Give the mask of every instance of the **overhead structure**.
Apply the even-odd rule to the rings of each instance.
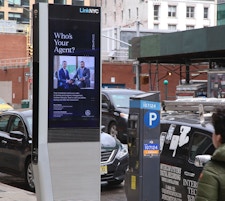
[[[164,64],[169,64],[180,65],[180,82],[182,79],[182,66],[185,66],[185,74],[186,76],[185,81],[186,85],[190,83],[190,65],[202,64],[203,62],[208,64],[208,69],[217,69],[225,66],[225,43],[224,39],[225,31],[225,25],[220,26],[210,27],[200,29],[196,29],[178,32],[160,34],[156,35],[152,35],[140,37],[135,37],[130,41],[131,47],[129,47],[129,58],[137,60],[140,65],[147,62],[150,66],[150,70],[152,64],[155,64],[155,76],[157,79],[157,83],[159,83],[159,73],[158,66]],[[140,88],[140,83],[138,83],[136,88]],[[149,73],[149,80],[151,80],[151,73]],[[150,90],[153,90],[153,86],[150,86]],[[158,90],[158,86],[154,90]],[[137,74],[136,77],[140,77]],[[154,84],[155,86],[155,78],[154,80]]]
[[[218,66],[225,64],[225,42],[224,38],[225,30],[225,25],[221,26],[217,26],[178,32],[168,33],[141,37],[137,37],[133,38],[130,43],[132,45],[129,49],[129,57],[132,59],[137,59],[141,63],[156,63],[179,64],[187,64],[203,62],[216,62]]]

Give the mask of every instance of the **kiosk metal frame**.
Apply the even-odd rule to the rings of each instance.
[[[74,6],[40,3],[33,6],[33,46],[34,50],[33,65],[33,135],[32,158],[37,200],[44,201],[64,201],[62,200],[75,201],[79,200],[86,201],[100,201],[100,153],[100,123],[101,115],[100,110],[101,78],[100,41],[100,8],[96,7]],[[75,74],[79,67],[81,61],[85,61],[86,65],[91,72],[92,78],[90,85],[82,88],[76,83]],[[67,61],[70,78],[66,83],[70,83],[69,88],[62,88],[59,82],[59,66],[65,60]]]

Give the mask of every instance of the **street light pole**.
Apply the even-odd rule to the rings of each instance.
[[[164,80],[165,92],[165,100],[169,99],[168,98],[168,80]]]

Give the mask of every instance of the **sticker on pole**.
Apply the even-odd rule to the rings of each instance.
[[[154,128],[158,126],[160,122],[160,115],[158,111],[157,111],[150,110],[146,112],[144,116],[144,123],[147,127],[152,128]]]
[[[144,143],[143,151],[143,155],[146,156],[154,156],[159,155],[159,144],[153,143],[146,143],[145,145]]]

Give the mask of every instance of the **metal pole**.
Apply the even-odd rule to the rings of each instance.
[[[30,11],[30,44],[32,44],[32,54],[30,58],[30,74],[29,78],[30,76],[29,91],[29,108],[32,108],[33,106],[33,97],[32,99],[33,91],[33,22],[32,11]]]
[[[169,99],[168,98],[168,80],[164,80],[165,92],[165,100]]]
[[[136,28],[137,28],[136,32],[136,36],[139,37],[140,35],[140,24],[141,24],[138,20],[136,23]]]
[[[140,70],[141,72],[141,67],[139,63],[139,61],[134,61],[133,63],[133,67],[135,71],[136,85],[136,90],[140,90],[140,72],[141,74]]]
[[[189,64],[186,64],[186,84],[189,84],[190,82],[190,68]]]

